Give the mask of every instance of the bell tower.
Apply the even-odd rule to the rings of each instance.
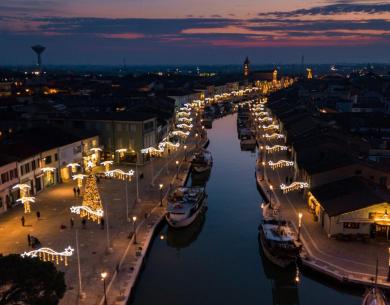
[[[246,79],[249,75],[250,71],[249,64],[250,66],[250,62],[247,56],[246,58],[243,65],[243,75]]]

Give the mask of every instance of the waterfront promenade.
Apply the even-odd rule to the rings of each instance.
[[[327,237],[320,224],[314,220],[313,216],[309,211],[306,201],[301,192],[295,191],[285,194],[280,190],[280,184],[285,182],[285,177],[289,177],[293,176],[293,168],[280,168],[273,170],[267,165],[264,167],[261,161],[267,162],[271,160],[275,162],[282,159],[289,160],[286,151],[282,151],[271,154],[263,154],[259,157],[256,168],[257,183],[267,197],[272,200],[272,203],[279,207],[281,217],[290,221],[298,231],[298,214],[303,213],[300,239],[304,246],[301,256],[303,266],[307,267],[345,283],[356,284],[368,286],[372,284],[375,276],[376,264],[377,257],[379,262],[379,268],[378,285],[386,289],[390,289],[390,282],[387,281],[388,268],[388,241],[370,240],[367,244],[360,241],[342,241]],[[278,142],[273,140],[272,144],[282,144],[282,139]],[[264,145],[270,142],[262,142],[258,144]],[[269,189],[271,184],[274,190]]]
[[[195,148],[194,140],[188,139],[187,147],[187,161],[184,160],[184,151],[182,147],[177,151],[172,151],[170,158],[154,159],[153,164],[153,171],[150,163],[138,168],[138,173],[143,173],[143,178],[139,180],[139,193],[140,203],[136,199],[136,180],[134,176],[131,182],[127,182],[128,192],[128,202],[126,202],[125,181],[110,179],[100,179],[99,190],[106,213],[104,227],[94,222],[87,222],[86,228],[82,228],[80,216],[70,213],[69,206],[81,204],[82,198],[76,198],[73,193],[74,182],[57,185],[38,194],[36,202],[32,207],[32,214],[23,215],[22,207],[15,208],[0,216],[0,241],[2,254],[19,253],[30,250],[27,241],[27,234],[33,235],[39,239],[43,247],[49,247],[60,252],[69,246],[76,249],[76,231],[78,235],[80,260],[80,278],[78,268],[76,252],[68,261],[68,267],[60,263],[57,267],[64,272],[67,285],[67,290],[60,304],[64,305],[85,304],[92,305],[104,303],[103,283],[100,275],[103,271],[108,273],[106,280],[109,304],[119,304],[123,302],[140,269],[140,264],[145,254],[154,228],[164,215],[165,207],[159,207],[161,195],[165,196],[168,192],[170,186],[182,185],[189,171],[190,164],[189,157]],[[136,225],[137,229],[137,243],[133,244],[133,217],[137,217]],[[79,299],[79,291],[80,279],[84,297]],[[116,166],[124,170],[134,169],[133,167],[120,165]],[[26,221],[26,226],[22,227],[20,218],[24,215]],[[39,221],[34,213],[39,210],[41,214]],[[70,224],[70,218],[74,218],[74,228]],[[165,185],[160,193],[159,183]],[[153,174],[154,186],[150,186]],[[179,160],[179,167],[175,164]]]

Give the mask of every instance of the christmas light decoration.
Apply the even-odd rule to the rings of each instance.
[[[19,189],[20,191],[20,196],[23,197],[27,196],[29,193],[29,191],[31,188],[29,185],[25,184],[18,184],[11,188],[13,189],[16,190],[14,189]]]
[[[194,120],[191,118],[182,117],[180,118],[176,119],[180,122],[190,123]]]
[[[107,171],[105,172],[105,176],[110,177],[111,177],[123,180],[127,179],[130,181],[131,181],[131,177],[134,175],[134,171],[132,170],[131,170],[128,172],[124,172],[123,170],[119,169],[113,169],[115,170]]]
[[[280,187],[283,192],[283,193],[287,193],[291,191],[297,190],[310,187],[309,186],[309,184],[305,182],[294,182],[287,186],[285,184],[281,184]]]
[[[108,161],[104,161],[99,164],[103,165],[105,167],[105,171],[109,171],[110,169],[110,165],[114,164],[113,163],[113,161],[111,160],[106,160]]]
[[[76,163],[70,163],[66,166],[70,168],[71,168],[72,173],[75,173],[77,169],[77,167],[81,167],[80,164]]]
[[[37,257],[42,260],[45,261],[49,261],[56,262],[56,264],[59,264],[59,261],[64,262],[65,266],[69,265],[68,264],[67,258],[73,255],[74,251],[74,249],[70,246],[66,247],[63,252],[57,252],[52,249],[46,247],[35,250],[21,254],[21,257],[25,258],[28,257],[32,258]]]
[[[148,154],[155,156],[157,155],[158,156],[162,154],[163,152],[164,154],[164,149],[163,147],[161,148],[156,149],[155,147],[150,147],[142,149],[141,148],[141,153],[144,154]]]
[[[285,137],[283,136],[285,135],[276,133],[270,134],[267,133],[263,135],[263,137],[269,140],[274,139],[282,139]]]
[[[269,116],[269,113],[268,112],[260,111],[262,112],[258,112],[257,115],[258,116],[263,116],[261,117],[268,116]]]
[[[257,118],[258,121],[262,123],[264,122],[268,122],[266,121],[271,122],[274,120],[270,117],[264,117],[262,118]]]
[[[95,153],[95,154],[102,151],[102,149],[98,147],[96,148],[92,148],[89,150]]]
[[[95,163],[91,160],[90,159],[87,163],[87,169],[90,170],[95,166]]]
[[[263,130],[267,131],[270,130],[277,130],[279,129],[279,125],[275,124],[271,124],[269,125],[262,125]]]
[[[267,153],[271,153],[281,151],[285,151],[289,148],[287,146],[277,145],[275,145],[271,147],[267,145],[266,144],[265,148],[267,152]]]
[[[41,169],[43,173],[50,172],[54,172],[56,168],[52,167],[43,167],[45,168],[41,168]]]
[[[26,214],[31,212],[31,203],[35,203],[35,197],[29,197],[25,196],[15,201],[19,202],[23,203],[24,207],[24,213]]]
[[[176,125],[177,128],[182,129],[191,129],[193,128],[193,124],[188,125],[188,124],[183,123],[181,124]]]
[[[164,149],[166,145],[167,146],[175,148],[178,148],[180,145],[180,143],[175,143],[168,141],[167,141],[164,139],[163,141],[159,143],[159,149]]]
[[[294,164],[294,162],[292,161],[282,160],[277,161],[276,163],[272,161],[269,161],[268,164],[272,169],[286,167],[293,166]]]
[[[103,217],[104,213],[105,212],[101,209],[96,210],[92,210],[90,207],[86,206],[72,206],[71,208],[70,206],[71,213],[80,214],[84,211],[84,212],[95,216],[100,218]]]
[[[119,156],[122,158],[123,158],[127,150],[126,148],[123,148],[115,150],[118,154],[119,152]]]
[[[178,109],[181,111],[186,112],[192,111],[191,110],[191,108],[186,107],[182,107]]]
[[[176,130],[171,132],[172,135],[177,136],[184,137],[184,138],[189,136],[190,132],[188,130],[187,132],[179,130]]]
[[[87,175],[81,174],[76,174],[78,175],[74,175],[72,176],[73,180],[77,180],[77,184],[80,189],[82,186],[82,180],[87,177]]]
[[[190,113],[185,111],[180,111],[176,113],[176,116],[181,117],[186,117],[190,116]]]
[[[84,192],[82,205],[84,208],[79,210],[81,217],[87,217],[88,219],[92,219],[92,221],[96,221],[100,224],[100,218],[103,216],[100,216],[103,211],[103,209],[97,185],[96,178],[94,175],[91,175],[86,178],[86,182]]]

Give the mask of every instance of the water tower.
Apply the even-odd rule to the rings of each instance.
[[[39,71],[41,71],[42,65],[41,54],[45,51],[46,47],[39,45],[35,45],[31,47],[34,52],[36,53],[37,57],[37,64],[39,68]]]

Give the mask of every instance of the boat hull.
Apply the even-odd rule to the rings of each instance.
[[[169,217],[169,213],[166,214],[165,217],[166,220],[169,225],[174,228],[181,228],[186,227],[193,223],[199,214],[203,212],[205,209],[207,204],[206,202],[206,198],[204,198],[201,203],[199,207],[196,212],[189,217],[184,219],[180,221],[174,221]]]
[[[289,266],[294,263],[295,263],[296,259],[295,257],[292,257],[275,255],[269,247],[265,238],[264,233],[261,228],[259,231],[259,237],[263,251],[268,260],[275,264],[276,265],[282,268],[285,268]]]

